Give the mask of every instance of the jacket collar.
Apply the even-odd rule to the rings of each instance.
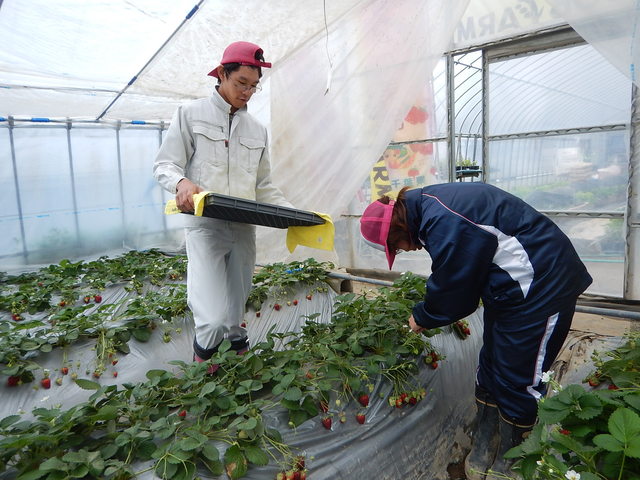
[[[230,115],[231,105],[218,93],[218,87],[217,85],[212,94],[211,100],[215,107],[219,109],[226,115]],[[234,114],[235,115],[243,113],[247,111],[247,106],[245,105],[244,107],[236,111]]]

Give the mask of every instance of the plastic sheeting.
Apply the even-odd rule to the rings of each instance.
[[[636,86],[640,86],[640,3],[636,0],[622,0],[598,2],[591,0],[548,0],[562,17],[591,45],[604,57],[622,73],[634,82]]]
[[[461,449],[466,440],[465,429],[472,417],[475,368],[482,332],[481,310],[469,317],[472,335],[463,342],[449,329],[430,339],[434,347],[446,357],[436,371],[420,363],[419,381],[427,391],[427,396],[414,407],[392,408],[387,401],[392,385],[378,377],[375,383],[365,425],[358,424],[354,417],[360,406],[353,401],[342,405],[348,419],[344,424],[337,421],[337,411],[330,410],[335,420],[331,432],[324,429],[318,415],[293,430],[289,428],[286,410],[268,414],[267,425],[280,431],[286,444],[305,455],[310,479],[329,479],[374,478],[378,480],[405,478],[437,480],[448,479],[447,465],[461,459]],[[99,380],[101,384],[114,384],[142,382],[148,369],[176,370],[167,362],[174,360],[191,361],[193,332],[193,324],[188,316],[181,321],[160,325],[147,343],[130,340],[131,354],[118,355],[117,378],[111,376],[111,366]],[[311,301],[305,298],[310,289],[304,288],[293,293],[289,300],[299,299],[298,305],[287,305],[285,300],[281,310],[272,309],[274,298],[264,301],[260,318],[252,311],[246,313],[246,321],[250,342],[255,343],[264,337],[269,329],[281,332],[299,330],[307,314],[320,313],[319,321],[329,321],[335,294],[330,288],[327,293],[314,291]],[[1,388],[0,418],[18,413],[29,419],[32,408],[59,405],[66,409],[85,400],[94,392],[80,389],[67,375],[61,386],[53,384],[50,390],[34,389],[27,385],[13,389]],[[69,361],[81,379],[91,377],[83,371],[96,358],[90,342],[72,346],[67,353]],[[38,357],[37,362],[52,371],[51,377],[56,379],[61,362],[61,352],[55,351]],[[251,480],[275,478],[278,468],[273,464],[263,467],[252,467],[244,478]],[[103,303],[119,300],[129,295],[117,286],[103,294]],[[171,339],[167,344],[163,339],[166,328],[171,329]],[[156,478],[152,473],[146,472],[140,479]],[[203,472],[199,472],[202,478],[212,478]],[[0,478],[9,479],[11,475],[5,474]],[[215,445],[223,451],[224,445]]]

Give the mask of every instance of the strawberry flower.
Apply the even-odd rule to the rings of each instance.
[[[565,475],[566,479],[569,480],[580,480],[581,477],[580,474],[573,470],[568,470]]]
[[[542,374],[542,378],[541,381],[546,384],[547,383],[548,383],[552,380],[554,372],[552,371],[547,371]]]

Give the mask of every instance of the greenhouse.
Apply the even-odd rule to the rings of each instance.
[[[0,259],[0,479],[360,479],[470,480],[486,478],[640,479],[639,325],[640,301],[640,2],[636,0],[247,0],[241,4],[219,0],[0,0],[0,193],[2,201]],[[525,202],[567,238],[579,261],[559,274],[567,285],[583,264],[592,280],[579,294],[572,323],[543,372],[537,366],[537,424],[516,453],[515,469],[502,477],[470,468],[467,459],[477,433],[479,360],[488,350],[487,323],[494,311],[483,294],[472,312],[433,328],[421,327],[415,308],[437,293],[433,277],[443,261],[423,242],[391,245],[391,232],[375,249],[363,235],[369,207],[385,195],[401,203],[403,192],[449,185],[469,190],[486,184]],[[176,137],[184,106],[222,93],[230,72],[211,77],[228,46],[238,41],[255,43],[265,53],[258,85],[239,84],[252,93],[246,109],[266,131],[270,181],[288,205],[215,190],[195,197],[195,215],[180,212],[178,187],[163,188],[157,164]],[[227,334],[200,364],[194,311],[196,254],[187,237],[200,216],[224,219],[233,235],[254,224],[256,256],[247,293],[229,288],[223,296],[241,298],[244,312],[230,331],[245,331],[247,354]],[[492,265],[522,286],[496,252]],[[569,255],[547,244],[548,255],[561,264]],[[218,310],[216,287],[208,283],[207,303]],[[228,150],[236,109],[232,103],[227,137],[220,136]],[[516,364],[517,355],[505,350],[504,362]],[[479,198],[468,211],[487,210]],[[494,227],[475,221],[486,234]]]

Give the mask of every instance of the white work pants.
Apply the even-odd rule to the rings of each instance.
[[[188,260],[187,275],[187,290],[188,304],[192,312],[195,324],[196,340],[199,346],[205,349],[215,348],[225,337],[232,341],[246,337],[246,330],[240,326],[244,315],[246,301],[250,292],[255,264],[256,249],[255,242],[255,227],[251,225],[208,218],[193,218],[190,226],[185,228],[186,248]]]

